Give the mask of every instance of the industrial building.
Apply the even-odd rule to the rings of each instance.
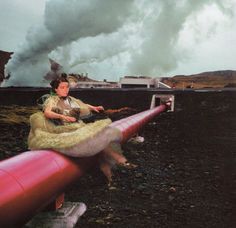
[[[122,78],[120,78],[119,85],[120,88],[172,88],[166,84],[162,83],[159,78],[154,78],[146,76],[126,76]]]

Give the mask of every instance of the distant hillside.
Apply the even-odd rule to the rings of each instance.
[[[215,88],[232,87],[236,87],[236,71],[228,70],[221,70],[223,71],[204,72],[199,74],[189,75],[177,75],[172,77],[168,77],[162,78],[162,81],[172,87],[179,88],[192,88],[190,87],[197,88],[210,88],[208,87]]]

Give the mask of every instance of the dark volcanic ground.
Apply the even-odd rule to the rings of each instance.
[[[122,146],[127,159],[139,166],[135,170],[115,169],[114,174],[114,183],[112,189],[108,189],[105,178],[95,169],[83,177],[66,191],[66,201],[82,201],[87,205],[88,209],[76,227],[215,227],[230,228],[236,227],[236,195],[235,191],[236,183],[236,92],[179,92],[176,95],[175,113],[162,113],[146,126],[140,134],[146,140],[142,143],[136,144],[129,142]],[[0,154],[1,158],[11,156],[27,149],[26,140],[29,128],[27,123],[6,123],[0,120],[1,133]],[[30,108],[25,115],[23,107],[0,107],[0,118],[4,113],[18,110],[20,115],[27,117],[34,109]]]

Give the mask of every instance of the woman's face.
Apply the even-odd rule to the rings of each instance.
[[[66,97],[68,95],[69,89],[69,83],[67,82],[61,82],[58,87],[59,88],[55,89],[56,93],[59,97]]]

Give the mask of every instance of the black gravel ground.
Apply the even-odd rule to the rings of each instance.
[[[140,134],[146,140],[142,143],[129,142],[123,145],[124,153],[129,160],[139,166],[135,170],[118,169],[114,170],[114,185],[109,189],[102,174],[95,168],[67,190],[66,195],[66,201],[83,201],[89,208],[79,221],[77,227],[182,227],[211,227],[230,228],[236,227],[236,171],[236,92],[224,91],[226,92],[176,92],[175,112],[162,113],[146,126]],[[0,153],[1,159],[17,154],[27,149],[26,139],[29,129],[28,123],[8,123],[0,121],[1,133]],[[10,113],[17,107],[8,107]],[[6,107],[1,107],[0,116],[4,109],[6,112]]]

